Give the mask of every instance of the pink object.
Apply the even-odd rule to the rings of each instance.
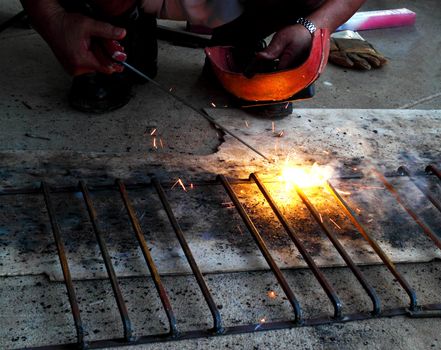
[[[355,31],[394,27],[403,26],[409,26],[414,24],[416,19],[416,13],[405,8],[400,9],[372,11],[358,12],[345,23],[339,27],[338,27],[336,31],[349,30]]]

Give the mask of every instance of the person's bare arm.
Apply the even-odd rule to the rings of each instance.
[[[123,39],[126,33],[124,29],[116,27],[104,22],[97,21],[91,18],[78,13],[69,13],[59,4],[58,0],[22,0],[22,3],[28,14],[34,27],[49,45],[56,56],[67,72],[73,75],[78,75],[91,72],[100,72],[108,74],[122,70],[122,66],[114,63],[110,57],[116,52],[123,51],[123,49],[116,41]],[[117,57],[121,60],[126,59],[122,53]]]
[[[285,69],[302,60],[311,47],[311,35],[307,29],[299,24],[294,24],[286,27],[276,33],[268,48],[258,54],[259,58],[272,60],[280,58],[279,69]],[[317,28],[326,28],[333,32],[339,26],[347,21],[361,6],[366,0],[326,0],[315,10],[310,13],[306,18],[315,24]]]
[[[367,0],[327,0],[316,10],[306,17],[314,23],[315,23],[318,28],[326,28],[333,32],[342,24],[346,22],[363,4]]]

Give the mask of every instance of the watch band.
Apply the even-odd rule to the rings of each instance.
[[[296,20],[296,24],[299,24],[303,26],[309,31],[312,36],[317,29],[317,27],[309,20],[301,17]]]

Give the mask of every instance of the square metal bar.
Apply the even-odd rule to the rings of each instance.
[[[411,310],[416,310],[417,306],[417,297],[415,292],[408,282],[401,274],[396,268],[395,265],[387,255],[378,244],[371,236],[356,217],[355,213],[341,196],[331,183],[329,180],[327,183],[327,187],[329,191],[334,197],[338,203],[344,211],[346,215],[351,221],[358,231],[362,236],[369,244],[380,258],[408,295],[410,300],[409,303]]]
[[[238,212],[260,250],[266,261],[270,267],[292,307],[295,315],[295,323],[302,323],[302,311],[299,303],[282,272],[273,258],[262,237],[249,216],[246,212],[239,199],[225,176],[219,174],[218,179],[224,187],[230,198],[234,204]]]
[[[134,341],[133,332],[126,305],[120,289],[117,277],[113,267],[109,253],[102,233],[98,225],[97,218],[97,214],[92,202],[90,194],[86,184],[82,181],[80,181],[79,185],[81,189],[87,209],[96,237],[111,284],[123,325],[124,331],[124,337],[127,342]]]
[[[308,252],[300,239],[298,238],[296,233],[280,210],[265,186],[256,174],[252,173],[250,177],[256,184],[268,202],[274,212],[300,253],[329,298],[334,308],[334,318],[340,318],[342,306],[341,302],[335,290],[323,273],[318,267]]]
[[[61,230],[55,215],[55,212],[52,201],[49,187],[44,180],[41,184],[41,188],[43,193],[45,202],[49,217],[56,246],[62,269],[64,280],[67,290],[69,300],[77,334],[77,346],[82,349],[87,349],[87,343],[84,336],[84,330],[75,290],[71,276],[65,249],[64,244],[61,238]]]
[[[441,241],[438,235],[434,232],[432,230],[424,221],[424,220],[420,218],[414,210],[409,207],[401,197],[398,192],[392,184],[388,181],[384,175],[377,170],[373,168],[372,171],[383,184],[401,206],[413,219],[421,228],[424,232],[435,244],[441,250]]]
[[[406,166],[402,166],[400,167],[399,167],[397,171],[400,175],[404,175],[408,177],[412,182],[427,198],[441,213],[441,203],[432,195],[428,189],[419,183],[419,182],[413,175]]]
[[[214,325],[213,330],[216,334],[220,334],[224,332],[221,316],[200,270],[194,258],[190,248],[186,240],[183,232],[178,222],[173,213],[172,209],[164,191],[160,183],[157,179],[152,179],[152,183],[156,190],[167,215],[189,264],[209,308],[213,318]]]
[[[295,184],[295,189],[297,193],[314,218],[317,223],[332,243],[338,252],[364,289],[370,298],[373,304],[373,308],[372,313],[377,316],[381,310],[381,303],[379,298],[375,290],[367,280],[365,276],[353,261],[342,245],[337,238],[331,231],[324,223],[321,219],[319,214],[317,210],[307,197],[303,191]]]
[[[438,169],[435,165],[431,164],[432,165],[428,165],[425,170],[428,173],[432,173],[436,176],[437,176],[440,181],[441,179],[441,170]]]
[[[169,321],[170,333],[173,338],[179,334],[177,326],[177,322],[166,290],[162,282],[155,263],[150,253],[150,251],[141,228],[137,215],[131,203],[124,183],[120,180],[116,180],[117,185],[132,225],[134,231],[143,255],[153,279],[156,288]]]

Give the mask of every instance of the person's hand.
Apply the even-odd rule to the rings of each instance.
[[[123,47],[117,42],[124,38],[126,34],[125,29],[113,26],[107,23],[98,21],[80,14],[63,12],[53,16],[45,31],[45,38],[58,59],[67,72],[75,76],[92,72],[98,72],[109,74],[122,71],[124,67],[114,61],[124,61],[126,58]]]
[[[312,37],[308,30],[301,25],[297,24],[286,27],[275,34],[271,42],[267,48],[256,55],[257,59],[272,60],[279,59],[278,69],[286,69],[297,65],[303,62],[309,53],[312,41]]]

